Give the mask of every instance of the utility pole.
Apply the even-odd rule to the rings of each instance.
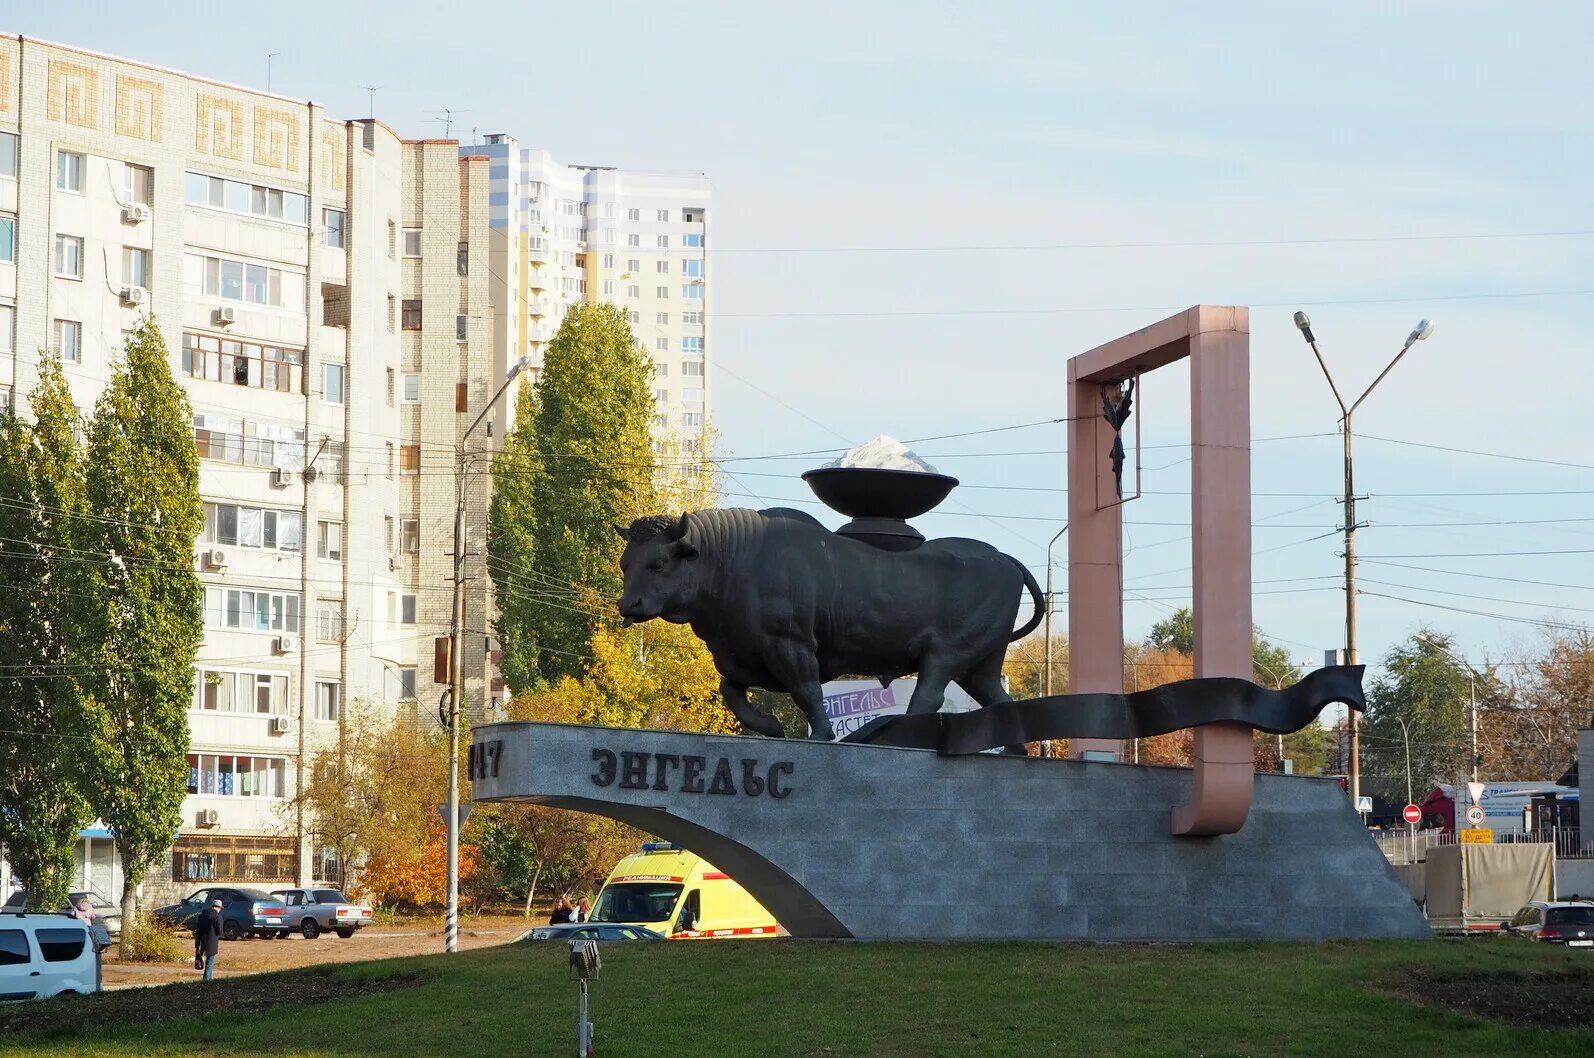
[[[1421,319],[1406,339],[1400,351],[1354,402],[1347,406],[1336,385],[1315,340],[1308,315],[1297,310],[1293,321],[1311,348],[1342,412],[1340,423],[1343,443],[1343,475],[1345,591],[1345,664],[1352,665],[1360,663],[1357,648],[1357,613],[1355,533],[1358,525],[1355,513],[1356,494],[1354,489],[1352,416],[1354,412],[1389,373],[1415,342],[1428,338],[1434,329],[1429,319]],[[1355,710],[1347,708],[1349,751],[1348,775],[1352,804],[1358,803],[1360,798],[1360,751],[1359,716]]]
[[[267,67],[266,90],[269,94],[272,89],[272,60],[276,57],[280,56],[281,52],[273,52],[268,54],[267,59]]]
[[[1046,696],[1052,695],[1052,624],[1053,602],[1053,573],[1052,550],[1058,540],[1067,532],[1068,524],[1066,523],[1048,543],[1046,555],[1046,570],[1043,648],[1042,693]]]
[[[453,600],[450,630],[448,728],[449,734],[448,786],[445,823],[447,832],[446,869],[445,952],[457,952],[459,870],[460,796],[458,771],[461,714],[464,691],[463,661],[465,610],[464,576],[467,541],[465,531],[467,442],[472,432],[478,427],[531,358],[523,355],[509,370],[504,382],[457,441],[454,462],[456,489],[453,562]]]

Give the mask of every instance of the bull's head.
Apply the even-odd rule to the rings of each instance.
[[[700,553],[689,537],[693,526],[690,514],[683,513],[679,519],[666,516],[648,516],[635,520],[629,528],[615,525],[615,531],[627,542],[620,561],[625,586],[617,605],[626,625],[658,618],[675,623],[688,622],[698,591],[698,572],[694,565]]]

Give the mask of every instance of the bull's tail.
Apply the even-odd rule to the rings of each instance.
[[[1020,640],[1035,630],[1042,622],[1049,602],[1046,598],[1040,586],[1029,569],[1012,556],[1004,556],[1009,558],[1019,570],[1025,586],[1034,600],[1035,608],[1031,618],[1011,635],[1010,642]]]

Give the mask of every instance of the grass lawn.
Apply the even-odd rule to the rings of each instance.
[[[604,945],[602,978],[592,989],[598,1055],[614,1055],[1310,1055],[1359,1058],[1594,1054],[1594,954],[1498,938],[1461,941],[1306,944],[1264,943],[1181,946],[727,942]],[[115,993],[0,1009],[0,1055],[45,1058],[140,1055],[404,1056],[482,1058],[573,1053],[576,985],[566,978],[567,946],[543,944],[332,967]],[[1531,1027],[1425,1006],[1398,996],[1413,987],[1426,994],[1448,987],[1464,1009],[1539,1010],[1541,1017],[1579,1020],[1581,1028]],[[1563,999],[1535,1003],[1553,990]]]

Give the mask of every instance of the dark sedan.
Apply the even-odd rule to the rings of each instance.
[[[527,931],[516,938],[516,942],[556,940],[568,941],[581,940],[607,941],[666,940],[664,935],[653,930],[632,924],[587,922],[554,924],[536,927]]]
[[[260,890],[230,887],[212,887],[196,891],[181,902],[156,909],[154,914],[157,919],[172,926],[191,930],[195,919],[214,899],[222,900],[222,938],[231,941],[246,936],[285,938],[291,933],[287,908],[280,899]]]

